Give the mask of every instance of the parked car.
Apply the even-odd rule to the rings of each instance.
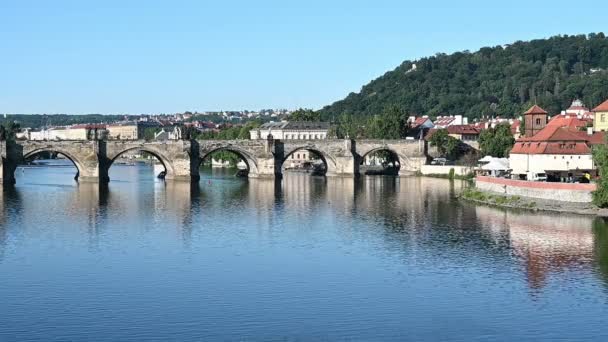
[[[446,165],[447,161],[447,159],[445,158],[435,158],[431,161],[431,165]]]

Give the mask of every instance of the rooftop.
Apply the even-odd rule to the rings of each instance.
[[[534,105],[527,111],[523,114],[547,114],[547,112],[543,109],[537,105]]]
[[[605,101],[595,108],[592,110],[595,112],[604,112],[604,111],[608,112],[608,100]]]
[[[269,122],[260,126],[261,129],[275,129],[296,130],[327,130],[330,126],[328,122]]]

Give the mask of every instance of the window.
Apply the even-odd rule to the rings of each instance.
[[[295,155],[293,153],[292,155],[292,159],[295,159]]]
[[[300,159],[300,154],[298,153],[297,155],[297,159]]]
[[[601,122],[605,122],[606,120],[606,116],[605,114],[601,114],[600,119]]]
[[[541,125],[541,120],[542,119],[538,118],[536,120],[536,125]]]

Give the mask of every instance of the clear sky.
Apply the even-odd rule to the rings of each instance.
[[[250,0],[246,1],[166,0],[0,0],[0,113],[168,113],[190,111],[309,107],[316,109],[340,99],[404,61],[443,52],[451,52],[556,35],[608,31],[608,1],[534,1],[530,0],[490,1],[321,0],[289,1]]]

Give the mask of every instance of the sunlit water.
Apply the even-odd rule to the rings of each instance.
[[[58,340],[131,341],[170,340],[517,340],[608,340],[608,226],[591,217],[508,211],[462,203],[455,198],[463,184],[424,178],[365,177],[359,180],[318,178],[300,174],[287,175],[281,182],[234,179],[230,173],[204,173],[198,186],[156,180],[151,166],[115,166],[111,169],[111,182],[107,188],[73,182],[73,167],[38,167],[17,170],[17,185],[0,195],[0,341]]]

